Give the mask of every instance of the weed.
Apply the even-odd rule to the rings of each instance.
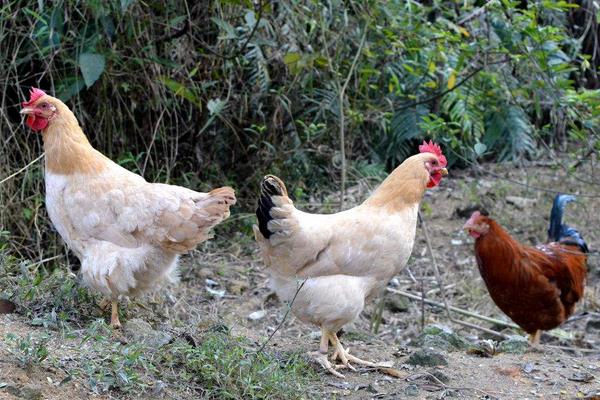
[[[44,335],[44,336],[35,337],[30,334],[26,336],[20,336],[13,334],[6,334],[6,340],[9,345],[8,349],[11,354],[16,357],[21,367],[30,370],[35,366],[39,366],[48,356],[49,353],[46,345],[50,337]]]
[[[226,332],[211,331],[203,335],[197,346],[178,341],[168,346],[162,353],[161,363],[165,365],[167,370],[177,371],[177,375],[171,378],[185,381],[189,380],[195,383],[200,391],[205,395],[212,398],[234,399],[243,398],[282,399],[307,397],[306,384],[315,379],[314,372],[299,354],[282,354],[256,353],[245,338],[234,337]]]

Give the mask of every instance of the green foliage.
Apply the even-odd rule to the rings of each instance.
[[[29,370],[35,366],[39,365],[47,358],[49,353],[46,345],[49,339],[47,336],[33,337],[32,335],[24,336],[20,336],[13,334],[7,334],[5,338],[8,345],[8,350],[12,355],[16,357],[21,367]]]
[[[38,136],[24,134],[17,106],[26,96],[28,86],[39,86],[63,99],[74,112],[95,147],[150,180],[178,183],[202,190],[228,183],[237,188],[241,211],[251,213],[261,177],[268,173],[280,174],[292,191],[311,194],[320,186],[339,187],[342,170],[340,124],[344,129],[344,143],[351,173],[358,163],[383,165],[388,172],[415,151],[419,140],[431,137],[443,144],[451,164],[468,165],[478,159],[501,161],[537,157],[533,150],[541,140],[552,146],[569,138],[597,144],[600,95],[596,89],[600,84],[596,71],[600,61],[595,47],[583,46],[596,31],[582,32],[579,27],[597,23],[592,3],[540,2],[491,2],[465,1],[458,7],[453,2],[299,1],[260,2],[234,1],[195,4],[179,1],[141,3],[121,0],[78,2],[70,0],[51,2],[13,0],[0,7],[0,69],[5,72],[0,87],[6,111],[0,118],[0,131],[8,137],[0,143],[0,179],[20,169],[42,152]],[[11,234],[10,251],[31,259],[51,257],[61,251],[43,208],[42,170],[39,163],[0,185],[0,226]],[[357,175],[349,174],[350,186]]]
[[[73,323],[88,322],[80,320],[82,316],[92,317],[100,315],[100,310],[93,305],[98,301],[88,290],[80,285],[73,273],[65,271],[65,267],[57,268],[43,268],[35,263],[28,263],[7,255],[2,259],[2,251],[0,247],[0,293],[18,303],[25,313],[31,320],[32,325],[36,325],[54,329],[62,329],[67,328]]]
[[[270,399],[289,399],[306,397],[306,387],[310,380],[315,378],[313,371],[299,354],[284,354],[274,355],[266,353],[256,353],[245,338],[233,337],[226,332],[215,330],[206,333],[197,347],[188,343],[178,342],[168,346],[161,361],[171,370],[177,371],[179,380],[192,382],[202,388],[206,397],[225,399],[253,398]]]
[[[92,391],[98,394],[143,394],[158,393],[166,387],[198,397],[231,399],[248,398],[273,399],[287,399],[308,398],[307,388],[317,377],[303,357],[297,354],[282,354],[256,353],[256,349],[246,339],[232,336],[225,327],[219,326],[202,333],[196,341],[186,334],[187,340],[175,339],[160,348],[152,348],[143,343],[124,343],[115,340],[111,328],[102,320],[97,320],[87,328],[81,344],[82,353],[70,366],[69,373],[84,379]],[[187,382],[184,387],[180,382]]]

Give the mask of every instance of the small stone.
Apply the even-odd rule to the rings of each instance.
[[[408,396],[415,397],[419,395],[419,389],[417,385],[415,384],[410,384],[404,388],[404,394]]]
[[[263,310],[259,310],[254,312],[253,312],[248,315],[248,319],[252,321],[256,321],[261,319],[265,317],[267,315],[267,311]]]
[[[164,331],[155,331],[147,321],[135,318],[126,322],[123,327],[123,331],[126,336],[136,342],[142,343],[152,348],[157,348],[171,342],[172,336]]]
[[[469,349],[473,345],[471,343],[461,336],[453,332],[452,329],[444,325],[438,324],[432,324],[425,327],[422,334],[416,339],[415,344],[420,347],[440,349],[446,351]]]
[[[529,343],[522,338],[510,338],[499,343],[497,347],[497,352],[501,353],[501,352],[513,354],[524,354],[529,347]]]
[[[398,288],[400,285],[400,280],[399,282],[398,278],[392,278],[389,283],[389,287],[390,286],[394,288]]]
[[[0,314],[7,314],[14,313],[16,308],[16,307],[15,303],[5,299],[0,299]]]
[[[442,365],[446,366],[448,363],[446,356],[440,352],[432,349],[420,349],[413,353],[408,359],[408,363],[412,365],[417,365],[431,367]]]
[[[596,330],[596,331],[600,330],[600,320],[589,320],[586,325],[586,331],[588,332]]]
[[[458,239],[451,239],[451,244],[455,246],[459,246],[463,244],[463,241]]]
[[[515,196],[506,196],[506,201],[510,204],[514,205],[516,208],[523,209],[530,208],[534,206],[538,200],[534,199],[526,198]]]
[[[526,363],[525,363],[522,368],[523,371],[528,374],[532,372],[535,368],[534,365],[530,362]]]
[[[386,295],[385,300],[385,307],[390,311],[395,313],[398,312],[404,312],[408,311],[409,307],[409,302],[406,298],[396,295]]]
[[[441,371],[437,369],[431,369],[427,371],[427,372],[438,380],[445,384],[449,383],[450,379],[448,376]],[[439,383],[434,378],[430,377],[428,379],[433,383]]]
[[[205,286],[206,291],[211,295],[216,298],[220,298],[224,297],[226,292],[225,291],[224,289],[220,290],[215,290],[208,286]]]
[[[214,287],[219,285],[220,284],[216,281],[212,279],[208,278],[206,278],[205,281],[206,285],[210,287]]]
[[[594,380],[595,379],[594,375],[584,371],[585,372],[575,372],[572,376],[568,377],[569,380],[577,382],[581,382],[588,383]]]

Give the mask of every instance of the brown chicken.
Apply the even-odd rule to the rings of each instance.
[[[571,195],[559,195],[555,198],[551,214],[548,243],[533,247],[524,245],[515,240],[492,219],[476,211],[466,223],[464,227],[475,239],[475,252],[479,270],[491,296],[496,305],[529,335],[529,340],[532,345],[538,345],[541,331],[553,329],[565,321],[573,312],[575,305],[583,296],[587,271],[586,262],[587,245],[579,233],[574,229],[562,223],[562,215],[565,204],[576,199]]]
[[[218,188],[206,193],[197,192],[179,186],[148,182],[142,177],[121,167],[92,147],[74,115],[64,103],[38,89],[31,89],[29,102],[24,102],[21,113],[27,115],[26,124],[32,129],[41,133],[44,142],[45,158],[46,207],[52,223],[63,239],[80,260],[82,281],[91,288],[104,294],[112,304],[111,325],[116,328],[121,326],[118,314],[118,297],[133,296],[161,287],[164,283],[175,281],[179,255],[188,252],[209,237],[209,230],[229,216],[229,209],[236,201],[233,189],[226,187]]]
[[[344,367],[352,368],[349,362],[372,366],[376,365],[349,354],[339,341],[337,333],[345,324],[354,320],[364,308],[365,300],[379,293],[391,278],[402,270],[408,261],[414,242],[419,205],[425,190],[439,184],[443,175],[447,174],[446,160],[439,147],[431,142],[420,146],[421,153],[408,158],[392,172],[364,203],[349,210],[329,215],[304,213],[295,208],[283,182],[277,177],[270,175],[264,178],[257,212],[258,226],[254,226],[255,235],[270,275],[270,284],[281,300],[290,302],[304,280],[303,285],[293,303],[292,311],[300,320],[320,326],[322,334],[320,352],[315,359],[331,373],[341,376],[326,358],[329,342],[334,348],[333,360],[340,359]]]

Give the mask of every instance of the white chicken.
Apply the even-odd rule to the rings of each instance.
[[[391,173],[363,204],[345,211],[328,215],[307,213],[297,210],[288,196],[284,183],[277,177],[270,175],[264,178],[257,212],[258,226],[254,225],[254,233],[270,276],[270,283],[280,299],[289,302],[296,295],[291,311],[302,321],[320,326],[322,335],[317,361],[332,374],[342,376],[326,358],[329,342],[334,348],[333,360],[340,359],[342,366],[351,368],[350,362],[371,366],[376,365],[349,354],[339,341],[337,333],[344,325],[356,319],[364,308],[365,300],[379,293],[391,278],[402,270],[408,261],[414,242],[419,204],[426,189],[438,185],[445,174],[447,162],[438,145],[431,142],[420,146],[421,153],[407,159]],[[297,291],[302,281],[305,285]]]
[[[38,89],[32,89],[29,102],[24,102],[21,113],[27,115],[27,125],[42,134],[45,152],[46,205],[51,221],[65,242],[81,261],[81,274],[83,283],[109,297],[112,306],[111,325],[119,329],[118,296],[134,296],[160,287],[176,278],[176,269],[179,255],[187,252],[209,237],[209,230],[229,216],[229,207],[236,202],[234,190],[226,186],[204,194],[178,186],[147,182],[144,178],[121,167],[93,148],[80,127],[76,118],[64,103]]]

